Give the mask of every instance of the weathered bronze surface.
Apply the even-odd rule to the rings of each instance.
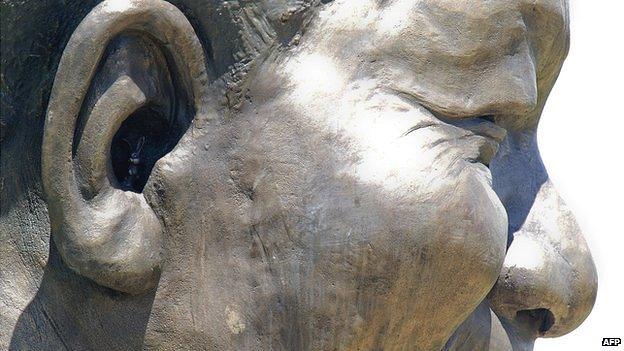
[[[243,1],[193,0],[20,1],[2,1],[2,210],[0,214],[0,349],[21,350],[531,350],[536,337],[557,337],[574,329],[588,316],[596,296],[596,270],[577,224],[554,189],[540,159],[535,137],[539,117],[569,46],[568,5],[564,0],[391,0],[253,0]]]

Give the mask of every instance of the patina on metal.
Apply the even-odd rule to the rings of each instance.
[[[551,183],[539,155],[535,134],[540,114],[566,56],[569,43],[568,3],[563,0],[513,1],[381,0],[248,0],[133,0],[24,2],[8,0],[2,2],[2,211],[0,215],[0,348],[22,350],[532,350],[535,338],[560,336],[578,327],[591,311],[596,295],[596,270],[578,226]]]

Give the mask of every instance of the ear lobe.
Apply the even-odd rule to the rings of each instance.
[[[109,288],[136,294],[151,289],[157,284],[161,260],[162,225],[142,194],[124,189],[115,178],[112,169],[110,150],[115,134],[126,119],[149,102],[150,96],[129,76],[121,75],[100,95],[87,117],[79,144],[74,145],[74,137],[80,112],[101,60],[111,40],[127,31],[150,39],[164,52],[178,85],[184,92],[190,106],[184,111],[196,119],[207,119],[209,112],[207,88],[208,79],[202,47],[187,19],[175,6],[160,0],[141,0],[121,1],[109,0],[100,4],[82,21],[68,42],[59,65],[50,97],[46,118],[42,150],[42,178],[49,211],[53,238],[65,263],[75,271]],[[130,146],[130,152],[140,153],[150,148],[143,135]]]

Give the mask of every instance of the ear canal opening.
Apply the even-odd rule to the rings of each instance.
[[[110,151],[112,168],[115,179],[112,183],[118,185],[120,189],[138,193],[142,192],[147,182],[155,163],[161,158],[172,151],[189,126],[189,123],[184,123],[178,119],[172,119],[167,116],[168,112],[157,106],[149,105],[137,110],[126,119],[119,128],[113,138]]]

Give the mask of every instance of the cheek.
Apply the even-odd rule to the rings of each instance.
[[[243,306],[243,302],[235,301],[242,297],[243,301],[254,294],[246,276],[252,276],[247,245],[249,236],[245,221],[247,199],[232,187],[231,179],[219,156],[212,153],[200,139],[185,143],[157,163],[145,190],[165,227],[163,267],[146,335],[146,343],[174,349],[183,343],[193,348],[227,349],[230,344],[226,337],[233,334],[228,323],[228,315],[235,306]],[[261,276],[262,272],[255,272],[255,276]]]
[[[466,289],[472,289],[477,295],[486,293],[494,283],[500,270],[505,254],[507,238],[507,216],[503,206],[489,184],[484,173],[488,172],[483,165],[467,163],[465,167],[457,177],[455,185],[444,190],[437,199],[439,203],[432,216],[435,220],[437,230],[436,237],[445,261],[454,268],[448,268],[448,274],[453,275],[465,285]]]
[[[498,277],[505,256],[507,223],[505,211],[484,177],[468,163],[463,170],[443,176],[434,181],[420,179],[432,185],[425,188],[414,186],[417,178],[391,189],[354,183],[343,191],[320,194],[318,198],[333,199],[318,208],[328,208],[320,221],[325,229],[318,242],[328,241],[325,250],[314,252],[319,258],[314,268],[324,272],[324,282],[333,282],[358,292],[356,296],[345,295],[345,299],[368,307],[360,315],[366,323],[360,332],[361,342],[356,345],[361,349],[369,349],[376,345],[371,335],[396,335],[396,337],[378,339],[386,349],[407,348],[411,345],[422,345],[424,339],[428,342],[423,349],[439,349],[453,331],[483,299]]]
[[[444,184],[435,192],[426,195],[427,199],[416,208],[412,208],[410,213],[392,213],[395,218],[389,225],[386,245],[394,252],[400,252],[399,267],[401,274],[398,281],[405,282],[405,291],[401,293],[410,295],[406,300],[414,311],[414,315],[421,315],[431,322],[439,321],[443,325],[453,325],[460,322],[484,297],[496,281],[505,256],[507,223],[506,213],[500,202],[485,180],[468,165],[464,171],[454,178],[450,176],[439,182]],[[375,247],[384,247],[382,243],[378,243]],[[430,306],[442,306],[431,310]]]
[[[178,150],[158,163],[146,191],[153,192],[166,228],[165,260],[146,339],[161,339],[159,324],[165,324],[178,340],[214,342],[215,336],[228,335],[234,337],[254,331],[268,336],[267,321],[288,321],[288,325],[314,325],[316,317],[339,332],[334,336],[363,350],[382,344],[385,349],[405,348],[425,342],[424,349],[440,349],[447,338],[484,297],[498,276],[504,255],[507,227],[505,213],[483,176],[470,163],[443,173],[421,172],[395,179],[392,187],[362,182],[360,178],[348,177],[328,165],[334,161],[344,166],[344,162],[321,156],[320,147],[305,155],[315,155],[319,158],[305,158],[306,162],[294,162],[294,152],[274,154],[268,150],[257,153],[272,162],[255,164],[250,150],[246,150],[244,162],[235,168],[243,175],[232,173],[231,161],[223,166],[202,147],[191,150]],[[228,326],[228,317],[233,309],[249,316],[259,316],[256,321],[244,320],[245,330]],[[204,331],[199,337],[194,330],[201,324]]]

